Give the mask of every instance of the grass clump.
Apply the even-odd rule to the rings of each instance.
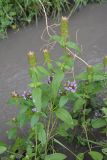
[[[40,0],[4,0],[0,0],[0,38],[5,38],[7,35],[7,30],[8,28],[17,29],[19,25],[29,24],[33,19],[36,19],[36,22],[39,15],[39,17],[43,16],[43,8],[40,2]],[[76,10],[76,8],[83,6],[81,5],[86,5],[91,2],[91,3],[96,2],[101,2],[104,0],[74,0],[41,0],[46,10],[47,15],[51,16],[54,18],[59,17],[62,11],[71,11],[69,10],[73,8],[73,5],[75,9],[74,10]]]

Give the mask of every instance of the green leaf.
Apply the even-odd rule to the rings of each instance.
[[[45,157],[45,160],[65,160],[66,159],[66,155],[59,153],[56,153],[48,155]]]
[[[46,133],[44,127],[45,126],[41,123],[38,123],[37,127],[36,128],[37,133],[38,137],[38,139],[41,143],[42,145],[46,144]]]
[[[49,72],[43,67],[41,66],[36,67],[38,68],[38,69],[41,73],[46,75],[49,76]]]
[[[73,120],[69,112],[63,108],[60,108],[55,111],[57,117],[63,121],[70,126],[73,127],[74,123],[73,124]]]
[[[68,101],[68,97],[66,96],[62,96],[59,101],[59,107],[64,107],[64,106]]]
[[[27,154],[30,155],[32,154],[33,149],[31,145],[28,145],[27,148]]]
[[[107,98],[104,98],[103,100],[105,105],[107,105]]]
[[[8,100],[7,104],[8,102],[8,105],[19,105],[19,99],[16,97],[12,97]]]
[[[51,36],[51,39],[55,40],[57,42],[63,47],[65,47],[66,43],[65,42],[65,38],[62,37],[57,35],[53,35],[55,36]]]
[[[22,128],[27,121],[28,115],[27,117],[25,113],[21,114],[19,114],[17,118],[20,128]]]
[[[63,47],[67,46],[69,48],[76,50],[78,52],[82,51],[81,50],[80,48],[76,43],[69,41],[66,43],[65,42],[65,38],[57,35],[50,37],[57,42]]]
[[[106,117],[107,117],[107,108],[103,107],[102,110]]]
[[[39,119],[39,115],[36,113],[32,116],[31,121],[31,127],[34,127],[37,123]]]
[[[73,111],[74,113],[80,111],[83,107],[83,106],[86,102],[84,99],[80,98],[76,100],[74,106],[73,107]]]
[[[6,144],[4,142],[0,141],[0,146],[5,146]]]
[[[63,136],[63,137],[67,137],[69,135],[67,131],[70,127],[68,127],[70,126],[65,123],[63,123],[61,124],[60,125],[57,130],[57,134]]]
[[[25,113],[27,111],[29,107],[27,106],[21,106],[20,113],[21,114]]]
[[[52,97],[55,99],[59,90],[59,88],[64,77],[64,75],[63,71],[59,70],[57,71],[56,72],[53,79],[52,84]]]
[[[17,129],[15,128],[10,129],[7,133],[8,135],[8,139],[15,139],[16,137]]]
[[[77,156],[76,160],[84,160],[84,153],[79,153]]]
[[[92,152],[88,152],[88,153],[92,158],[94,160],[103,160],[103,155],[101,153],[94,151],[90,151]]]
[[[42,90],[39,88],[33,88],[32,92],[32,96],[33,102],[35,105],[37,109],[37,111],[41,111],[42,101],[42,97],[41,99],[42,95]]]
[[[107,148],[103,148],[102,151],[103,154],[107,155]]]
[[[67,47],[75,50],[80,53],[81,49],[80,48],[76,43],[70,41],[69,40],[66,44]]]
[[[4,153],[7,149],[5,146],[0,146],[0,154]]]
[[[107,125],[107,121],[106,123],[105,119],[101,118],[97,119],[92,119],[91,123],[93,128],[99,128],[103,127]]]
[[[87,80],[87,72],[83,72],[79,74],[74,77],[78,80]]]
[[[34,88],[40,87],[42,84],[41,82],[33,82],[29,84],[29,87]]]

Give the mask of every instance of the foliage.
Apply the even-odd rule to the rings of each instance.
[[[6,0],[0,0],[0,37],[3,38],[7,35],[7,28],[18,29],[18,25],[28,24],[35,18],[37,22],[37,17],[43,15],[43,9],[41,5],[39,0]],[[42,2],[44,6],[46,9],[47,14],[52,15],[54,18],[57,15],[61,14],[62,10],[64,10],[63,11],[67,9],[68,11],[69,7],[68,4],[69,4],[67,0],[48,0],[42,0]]]
[[[5,38],[7,35],[7,29],[10,28],[17,30],[18,30],[19,26],[22,25],[29,24],[35,18],[37,23],[37,18],[43,16],[43,9],[39,0],[4,0],[0,0],[0,38]],[[85,5],[89,2],[102,2],[102,0],[75,0],[75,4],[73,1],[67,0],[42,0],[42,2],[46,10],[48,16],[49,15],[50,15],[55,18],[57,16],[58,18],[62,11],[70,11],[73,5],[76,5],[76,8],[80,7],[81,5]],[[75,6],[73,7],[75,8]]]
[[[82,5],[85,6],[89,3],[100,3],[105,1],[103,0],[75,0],[75,4],[79,6],[80,8]]]
[[[44,58],[44,64],[40,66],[37,62],[36,56],[34,52],[29,52],[28,55],[29,69],[29,73],[31,80],[29,86],[31,90],[20,95],[16,92],[12,92],[12,97],[9,101],[10,105],[14,105],[19,107],[19,112],[17,116],[11,120],[10,124],[12,127],[8,132],[8,138],[14,141],[13,145],[8,147],[1,143],[0,146],[0,155],[7,151],[6,155],[7,159],[34,160],[32,159],[43,160],[51,160],[55,159],[62,160],[66,159],[66,155],[60,152],[56,146],[56,144],[59,145],[68,151],[74,156],[75,160],[84,160],[84,156],[89,156],[93,160],[101,160],[107,158],[107,144],[106,140],[107,134],[107,99],[105,98],[100,101],[98,95],[106,95],[107,81],[107,56],[104,57],[102,64],[97,64],[92,66],[79,57],[81,49],[78,45],[69,40],[68,23],[68,19],[62,16],[60,28],[61,31],[59,35],[55,36],[50,36],[50,40],[53,40],[59,44],[63,50],[62,56],[54,60],[51,59],[51,55],[47,49],[43,50]],[[74,72],[75,62],[77,59],[86,65],[85,71],[77,75],[76,76]],[[66,139],[68,143],[77,144],[73,151],[64,145],[58,138],[59,136]],[[25,130],[26,126],[28,128],[25,133],[20,136],[22,129]],[[82,147],[84,148],[83,152],[78,152],[78,147]],[[97,134],[104,139],[97,139],[96,134]]]

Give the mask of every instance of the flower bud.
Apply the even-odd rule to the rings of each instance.
[[[44,59],[45,63],[48,63],[46,64],[50,63],[51,59],[50,61],[50,54],[47,49],[45,49],[43,51],[44,55]]]
[[[19,97],[19,95],[15,90],[11,92],[11,96],[15,98],[15,97]]]
[[[104,67],[106,67],[107,65],[107,56],[105,56],[103,60]]]
[[[13,116],[12,121],[15,122],[16,120],[15,116],[14,118]]]
[[[88,80],[90,83],[93,79],[93,66],[89,65],[88,65],[87,70],[88,76]]]
[[[93,66],[89,65],[88,64],[87,71],[88,75],[93,74]]]
[[[36,56],[34,52],[31,51],[27,54],[28,58],[28,62],[30,66],[31,67],[35,67],[36,65]]]
[[[60,31],[61,29],[61,35],[65,40],[65,42],[68,38],[69,33],[67,32],[69,32],[68,25],[68,18],[66,17],[62,17],[61,22],[61,26]]]

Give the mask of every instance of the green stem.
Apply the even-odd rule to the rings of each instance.
[[[83,126],[85,133],[88,146],[90,153],[91,151],[91,147],[89,141],[87,129],[85,125],[83,125]]]
[[[35,133],[35,140],[36,144],[35,149],[35,160],[38,158],[36,158],[37,156],[38,147],[37,140],[37,133]],[[36,131],[37,131],[37,130],[36,129]]]
[[[49,118],[47,128],[47,139],[45,149],[45,156],[47,153],[47,148],[50,136],[49,132],[50,132],[51,119],[51,112],[52,104],[49,104]]]
[[[97,145],[101,147],[105,147],[105,145],[100,143],[101,142],[96,142],[88,139],[89,142],[93,144]],[[83,139],[86,140],[87,142],[87,139]]]
[[[86,105],[85,103],[83,112],[84,120],[83,124],[84,122],[83,127],[83,128],[85,132],[86,137],[89,150],[91,151],[91,147],[89,141],[87,129],[86,122],[86,120],[85,115],[86,117],[85,113]]]
[[[77,160],[79,160],[81,159],[77,157],[76,154],[63,144],[56,139],[54,137],[54,142],[55,142],[67,150],[75,157],[76,157]]]

